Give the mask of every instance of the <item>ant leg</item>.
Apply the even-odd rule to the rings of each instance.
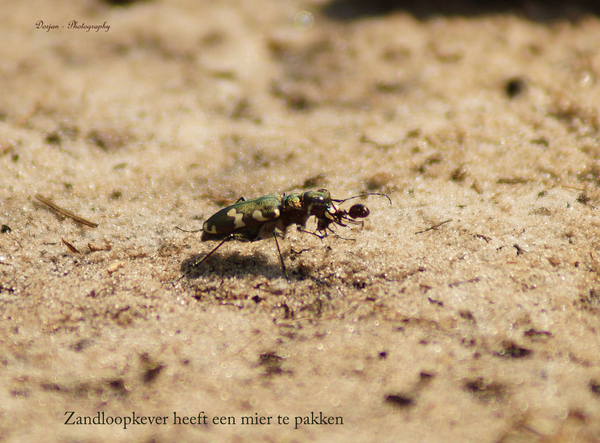
[[[337,234],[337,233],[332,230],[331,229],[332,234],[336,237],[343,240],[351,241],[355,241],[357,240],[353,238],[349,238],[343,237]]]
[[[327,238],[327,234],[326,233],[322,235],[315,233],[317,232],[312,232],[307,230],[300,227],[297,227],[297,229],[300,233],[301,232],[313,235],[321,239],[322,241],[326,236]]]

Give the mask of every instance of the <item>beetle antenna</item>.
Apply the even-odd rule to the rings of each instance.
[[[336,199],[332,199],[332,201],[336,202],[341,204],[349,200],[364,197],[370,195],[374,195],[383,196],[387,198],[391,206],[392,202],[391,199],[388,195],[381,193],[369,193],[365,192],[355,196],[340,200]]]
[[[197,230],[186,230],[181,228],[177,226],[174,228],[184,232],[191,233],[195,233],[203,231],[203,229],[201,228]]]

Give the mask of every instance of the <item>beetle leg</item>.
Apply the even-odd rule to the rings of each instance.
[[[257,240],[258,239],[266,239],[272,236],[280,235],[283,239],[285,236],[285,230],[281,230],[280,221],[277,221],[270,222],[264,223],[260,228]]]
[[[240,197],[236,202],[236,204],[242,202],[246,201],[247,200],[243,197]]]
[[[206,260],[224,244],[224,243],[233,239],[233,236],[230,236],[226,238],[220,243],[204,257],[199,262],[195,263],[194,263],[193,267],[196,267],[203,263]]]
[[[170,282],[172,284],[179,281],[185,277],[191,272],[193,268],[195,268],[201,264],[211,256],[215,251],[221,247],[224,243],[233,239],[233,236],[229,236],[222,241],[218,245],[199,261],[190,266],[188,270],[184,273],[177,279]]]
[[[277,235],[273,235],[273,237],[275,241],[278,253],[280,258],[282,269],[288,283],[289,285],[290,281],[289,276],[288,276],[286,268],[284,262],[277,239]]]

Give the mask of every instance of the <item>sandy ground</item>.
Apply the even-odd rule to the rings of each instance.
[[[596,220],[600,199],[600,21],[583,6],[547,8],[531,2],[521,8],[440,14],[383,7],[364,11],[358,2],[228,0],[221,2],[186,0],[136,2],[119,6],[97,0],[3,2],[0,21],[0,441],[12,442],[305,442],[527,442],[596,441],[600,439],[600,221]],[[387,193],[393,202],[377,196],[354,200],[371,208],[364,226],[343,228],[323,240],[291,229],[281,245],[291,282],[284,279],[273,240],[226,244],[201,266],[192,266],[216,245],[174,228],[192,229],[236,199],[323,188],[340,200],[366,191]],[[35,194],[99,225],[90,228],[47,207]]]

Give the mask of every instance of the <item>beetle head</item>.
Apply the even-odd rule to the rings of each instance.
[[[309,215],[314,215],[320,218],[327,211],[331,210],[333,203],[329,191],[322,189],[316,191],[308,191],[303,194],[303,204],[307,211]]]

